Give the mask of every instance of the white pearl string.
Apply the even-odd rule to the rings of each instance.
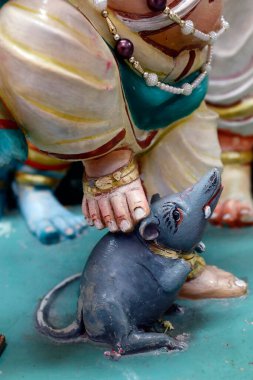
[[[156,73],[146,72],[145,73],[140,63],[132,55],[128,60],[132,65],[134,69],[140,73],[145,81],[146,85],[150,87],[156,87],[166,92],[177,95],[190,96],[194,90],[204,81],[211,69],[213,54],[213,45],[216,41],[229,27],[229,24],[222,15],[221,20],[221,29],[217,32],[212,31],[207,34],[195,28],[194,23],[190,20],[183,21],[176,13],[172,12],[170,8],[166,6],[164,12],[170,19],[178,24],[181,28],[182,33],[186,35],[192,35],[201,40],[207,43],[208,47],[207,59],[205,63],[201,68],[201,72],[197,78],[191,83],[185,83],[180,87],[173,86],[169,84],[166,84],[160,81]],[[121,40],[121,36],[119,35],[115,26],[109,17],[108,11],[103,7],[107,1],[104,0],[94,0],[98,9],[102,10],[101,15],[106,19],[109,30],[113,35],[115,41]]]
[[[212,31],[208,34],[201,31],[195,28],[195,26],[192,20],[184,20],[182,19],[168,7],[166,7],[164,11],[164,14],[168,16],[170,20],[176,23],[180,26],[181,30],[184,35],[192,35],[202,41],[206,42],[211,45],[215,43],[218,37],[219,38],[229,27],[229,23],[225,20],[223,16],[221,18],[221,28],[218,32]]]

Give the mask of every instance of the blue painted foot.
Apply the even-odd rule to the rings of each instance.
[[[64,239],[72,239],[81,234],[86,227],[86,224],[83,216],[77,216],[68,211],[65,207],[61,205],[54,195],[51,189],[44,188],[42,189],[23,186],[19,184],[15,184],[14,188],[18,199],[18,203],[21,211],[31,232],[44,244],[55,244]]]

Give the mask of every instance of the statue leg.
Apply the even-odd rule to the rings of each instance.
[[[82,216],[76,216],[59,203],[54,194],[54,190],[68,169],[69,164],[58,160],[53,159],[37,151],[35,147],[30,146],[28,161],[16,172],[14,188],[18,201],[19,206],[23,216],[31,232],[44,244],[53,244],[58,242],[62,239],[67,238],[71,239],[80,234],[85,227],[85,222]]]
[[[161,348],[167,348],[170,350],[180,350],[186,348],[186,343],[175,339],[164,333],[149,332],[139,331],[138,328],[129,323],[128,317],[122,309],[121,306],[112,302],[107,305],[107,310],[104,310],[99,313],[101,320],[99,326],[103,326],[104,331],[106,331],[106,341],[113,347],[112,351],[106,351],[105,355],[112,358],[117,359],[123,354],[128,353],[136,353],[142,351],[155,350]],[[97,318],[95,322],[98,322]]]
[[[217,114],[210,110],[203,104],[192,116],[178,124],[176,128],[172,129],[164,137],[149,153],[142,157],[141,161],[141,165],[146,187],[149,197],[154,193],[158,193],[162,196],[169,192],[179,192],[193,184],[206,172],[210,169],[214,167],[222,168],[220,157],[221,152],[217,132]],[[184,284],[181,294],[184,298],[194,299],[199,298],[218,298],[239,297],[243,295],[247,292],[247,284],[232,274],[226,272],[216,267],[211,267],[204,264],[203,268],[192,278]]]
[[[251,183],[251,166],[253,158],[253,154],[252,150],[253,146],[253,136],[242,136],[228,132],[220,131],[219,136],[222,149],[222,156],[224,165],[223,180],[224,190],[219,203],[212,217],[212,222],[217,225],[226,225],[230,227],[240,227],[253,225],[253,207]]]

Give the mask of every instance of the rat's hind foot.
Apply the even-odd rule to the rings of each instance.
[[[166,348],[169,350],[183,350],[187,348],[187,344],[184,341],[175,339],[163,333],[154,333],[136,332],[131,334],[127,337],[123,338],[121,343],[121,347],[124,353],[135,353],[154,350],[162,348]]]
[[[32,233],[44,244],[54,244],[63,239],[72,239],[79,235],[85,229],[86,225],[82,216],[77,216],[68,211],[65,207],[60,204],[50,189],[45,188],[41,189],[16,184],[15,189],[21,211]]]
[[[120,359],[123,354],[124,355],[125,352],[124,351],[120,346],[119,344],[117,350],[106,351],[104,352],[104,356],[115,361],[121,360]]]
[[[224,271],[214,266],[206,266],[203,272],[196,278],[186,282],[183,286],[180,292],[180,297],[184,298],[193,299],[218,298],[226,298],[241,297],[247,293],[247,284],[243,281],[239,279],[232,274]]]

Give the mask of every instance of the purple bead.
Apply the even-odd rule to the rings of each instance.
[[[134,50],[134,46],[132,42],[130,40],[126,39],[121,39],[117,42],[116,47],[116,49],[118,53],[122,58],[127,59],[131,58],[133,54]]]
[[[167,0],[147,0],[147,4],[149,8],[153,11],[157,12],[161,12],[164,11],[167,5]]]

